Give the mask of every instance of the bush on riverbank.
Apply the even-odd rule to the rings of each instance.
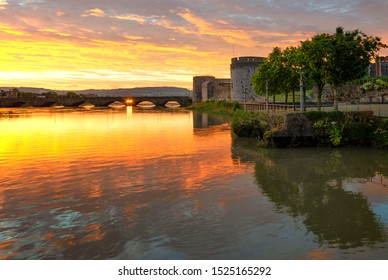
[[[338,111],[330,112],[312,112],[303,113],[290,113],[284,116],[284,122],[279,116],[277,122],[273,121],[266,127],[258,125],[259,122],[252,120],[239,124],[239,130],[243,131],[249,129],[256,132],[259,126],[262,133],[259,135],[255,134],[254,137],[258,137],[264,146],[287,147],[316,146],[347,147],[372,147],[388,149],[388,120],[373,116],[373,112],[342,112]],[[246,136],[239,134],[234,127],[236,135],[242,137]],[[269,115],[264,117],[268,119]],[[271,119],[274,120],[274,115]]]
[[[239,121],[248,120],[256,114],[245,110],[241,110],[242,105],[238,102],[231,102],[223,100],[206,100],[208,101],[195,103],[187,107],[187,109],[201,112],[205,112],[226,115],[232,117]]]
[[[245,137],[258,138],[262,146],[290,147],[311,146],[330,146],[337,147],[344,146],[388,148],[388,120],[373,115],[373,112],[368,111],[358,112],[348,112],[334,111],[330,112],[318,111],[311,111],[303,113],[289,113],[285,115],[268,114],[256,112],[254,113],[241,109],[239,104],[223,101],[209,101],[193,104],[190,109],[206,112],[220,113],[231,117],[232,129],[235,135],[239,137]]]
[[[330,112],[315,112],[311,111],[303,114],[311,121],[316,132],[316,136],[319,141],[319,144],[337,146],[362,146],[371,147],[388,148],[388,121],[379,117],[373,116],[373,112],[368,111],[358,112],[342,112],[338,111]]]

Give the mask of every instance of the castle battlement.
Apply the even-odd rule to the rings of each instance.
[[[245,57],[236,57],[232,58],[231,62],[231,66],[232,68],[241,66],[250,65],[256,65],[256,66],[264,62],[265,58],[263,57],[243,56]]]

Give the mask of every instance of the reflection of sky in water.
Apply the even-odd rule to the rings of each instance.
[[[230,128],[212,116],[194,115],[190,112],[158,112],[121,111],[79,112],[75,111],[55,113],[48,111],[22,118],[0,120],[2,143],[0,149],[0,258],[126,259],[299,259],[350,258],[374,258],[380,258],[387,245],[386,240],[378,243],[379,250],[362,243],[353,248],[341,248],[335,230],[333,240],[324,239],[332,233],[324,227],[327,220],[341,226],[349,215],[340,211],[352,211],[344,202],[365,207],[365,211],[354,211],[362,217],[361,221],[376,226],[373,217],[386,225],[388,218],[388,190],[382,186],[378,176],[374,176],[377,166],[382,170],[387,161],[375,154],[378,164],[374,163],[366,156],[372,152],[357,154],[357,165],[347,150],[339,150],[333,153],[329,150],[260,150],[250,143],[231,142]],[[368,162],[368,166],[360,169],[362,162]],[[365,253],[361,254],[357,248],[361,248]]]
[[[353,192],[361,192],[368,195],[368,200],[371,201],[371,209],[376,215],[377,220],[382,223],[388,226],[388,189],[386,185],[387,181],[385,177],[380,174],[376,174],[378,175],[368,179],[362,179],[358,178],[348,179],[344,180],[343,186],[346,191]]]
[[[379,221],[383,223],[387,226],[388,226],[388,204],[386,203],[372,203],[372,208],[374,212],[375,214],[376,212],[377,217],[379,220]]]

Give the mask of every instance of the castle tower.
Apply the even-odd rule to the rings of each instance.
[[[231,97],[232,101],[237,101],[246,102],[255,100],[254,96],[255,96],[251,82],[252,76],[258,70],[259,65],[263,63],[265,58],[261,57],[236,57],[231,59]]]
[[[196,76],[194,77],[193,78],[193,91],[192,102],[194,103],[203,101],[202,100],[202,85],[206,82],[211,81],[215,79],[215,77],[211,76]]]

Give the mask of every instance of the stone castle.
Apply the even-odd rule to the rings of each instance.
[[[230,72],[230,79],[219,79],[212,76],[195,76],[193,79],[193,88],[192,103],[209,100],[226,100],[244,102],[256,101],[258,97],[254,92],[251,81],[253,75],[264,61],[265,57],[235,57],[231,59]],[[373,77],[388,76],[388,56],[377,57],[375,63],[369,65],[368,72],[368,76]]]
[[[264,62],[265,58],[261,57],[235,57],[231,59],[230,72],[230,79],[218,79],[212,76],[195,76],[193,79],[193,91],[192,102],[194,103],[209,100],[220,100],[218,99],[244,102],[255,101],[257,97],[254,93],[251,81],[253,75],[257,70],[260,65]]]

